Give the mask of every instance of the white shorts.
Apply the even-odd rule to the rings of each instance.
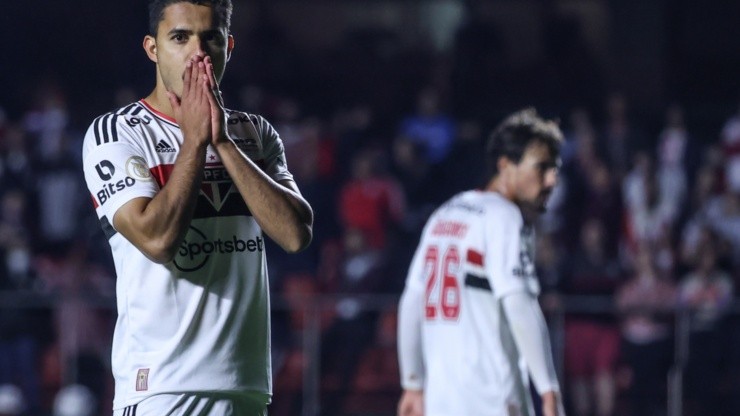
[[[266,397],[258,394],[234,395],[211,393],[184,393],[180,394],[158,394],[147,398],[135,405],[129,406],[123,409],[114,410],[113,416],[267,416],[266,403]]]

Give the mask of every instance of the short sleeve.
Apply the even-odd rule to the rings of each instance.
[[[90,127],[85,136],[83,147],[83,166],[85,180],[99,218],[107,217],[111,224],[113,216],[120,207],[132,199],[139,197],[146,197],[151,198],[158,192],[159,188],[150,171],[143,152],[132,144],[133,132],[117,122],[117,117],[113,115],[106,115],[98,118]]]
[[[490,281],[494,296],[499,299],[513,293],[527,293],[533,296],[538,296],[540,291],[539,283],[536,276],[534,262],[534,236],[531,228],[524,225],[522,217],[517,208],[507,208],[488,213],[486,224],[487,258],[493,260],[486,263],[486,273]]]
[[[283,143],[278,133],[275,129],[264,117],[256,116],[255,126],[258,131],[263,143],[263,148],[265,168],[265,172],[273,179],[277,181],[293,179],[293,175],[289,172]]]

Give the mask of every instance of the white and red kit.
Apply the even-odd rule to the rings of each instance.
[[[540,289],[534,266],[534,233],[532,227],[525,224],[517,206],[495,192],[467,191],[457,195],[437,209],[427,222],[409,270],[399,312],[399,355],[402,385],[405,389],[424,390],[425,416],[464,416],[533,415],[527,370],[519,344],[511,327],[511,317],[502,300],[518,295],[535,301]],[[546,382],[539,382],[538,390],[558,390],[554,367],[551,362]],[[542,331],[536,326],[529,330]]]
[[[183,141],[182,133],[175,120],[155,111],[142,100],[96,118],[85,135],[83,150],[84,174],[97,214],[111,247],[117,275],[116,289],[118,315],[112,344],[112,368],[115,381],[114,409],[120,409],[159,393],[196,392],[242,392],[263,395],[267,404],[271,393],[270,333],[268,281],[262,231],[252,216],[216,152],[209,145],[199,196],[189,229],[174,259],[164,265],[150,260],[113,227],[113,218],[119,208],[135,197],[152,198],[167,183]],[[292,179],[286,164],[282,142],[273,127],[263,117],[227,110],[229,135],[236,146],[276,181]]]

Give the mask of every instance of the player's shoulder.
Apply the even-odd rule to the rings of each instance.
[[[226,109],[227,121],[230,130],[241,130],[254,128],[262,139],[266,139],[276,134],[273,127],[263,115],[230,109]]]
[[[140,121],[141,114],[145,112],[145,106],[139,101],[126,105],[95,117],[88,128],[84,141],[84,148],[100,146],[111,143],[115,143],[121,140],[121,134],[122,130]]]
[[[234,110],[226,109],[228,128],[233,141],[238,145],[241,150],[248,152],[257,149],[271,153],[276,149],[280,151],[283,149],[282,141],[278,132],[263,115]]]
[[[264,130],[272,127],[265,117],[261,115],[232,109],[226,109],[227,121],[230,126],[237,126],[244,125],[247,123],[251,123],[260,133]]]
[[[494,219],[495,221],[514,222],[522,222],[521,212],[518,207],[512,202],[495,192],[491,192],[479,190],[470,190],[459,193],[446,202],[441,208],[458,210],[468,214]]]
[[[225,111],[229,125],[236,125],[249,122],[253,123],[255,126],[261,122],[262,116],[255,114],[243,111],[231,109],[226,108]]]

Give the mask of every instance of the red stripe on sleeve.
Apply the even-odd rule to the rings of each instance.
[[[468,249],[467,254],[467,260],[468,262],[482,267],[484,263],[483,262],[483,254],[474,250],[470,249]]]
[[[160,165],[150,168],[150,171],[160,187],[160,188],[164,186],[167,182],[174,168],[174,164],[167,165]]]

